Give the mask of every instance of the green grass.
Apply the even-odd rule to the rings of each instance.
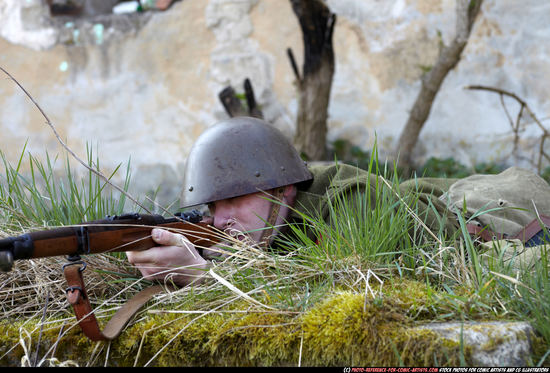
[[[107,215],[120,214],[125,210],[126,198],[124,194],[117,196],[105,181],[89,170],[84,177],[77,177],[72,169],[68,156],[64,160],[64,168],[62,172],[57,171],[59,161],[58,157],[51,158],[49,154],[45,153],[45,160],[42,162],[26,151],[25,145],[15,167],[8,162],[3,152],[0,151],[0,157],[3,163],[4,173],[0,177],[0,219],[4,224],[27,227],[32,226],[52,226],[74,224],[81,222],[103,218]],[[99,158],[94,159],[91,148],[87,147],[87,163],[89,167],[98,170],[100,169]],[[128,162],[123,190],[127,191],[130,183],[129,163]],[[121,164],[107,177],[110,181],[120,170]],[[28,167],[23,167],[25,162]]]

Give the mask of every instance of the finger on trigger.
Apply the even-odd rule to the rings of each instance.
[[[170,232],[164,229],[154,228],[152,231],[152,236],[154,241],[159,244],[167,246],[176,246],[187,247],[187,243],[185,237],[180,234]]]

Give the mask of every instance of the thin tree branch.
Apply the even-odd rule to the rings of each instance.
[[[404,173],[409,173],[412,165],[412,154],[422,129],[430,114],[431,109],[437,94],[446,76],[460,62],[461,54],[465,47],[469,38],[474,22],[482,4],[483,0],[457,0],[456,13],[456,35],[449,45],[442,48],[436,62],[428,73],[421,79],[421,88],[411,109],[410,115],[404,128],[400,135],[395,151],[395,155],[400,157],[400,166],[404,169]]]
[[[520,105],[524,106],[527,111],[529,115],[539,127],[541,130],[546,131],[546,129],[532,111],[525,101],[519,97],[515,94],[498,88],[480,85],[471,85],[465,87],[465,89],[476,90],[484,90],[498,93],[512,98],[516,100]]]
[[[519,138],[519,132],[520,120],[525,110],[527,113],[542,131],[543,132],[540,143],[538,160],[536,166],[539,173],[541,172],[542,164],[542,159],[543,157],[550,161],[550,157],[544,150],[544,143],[547,138],[550,137],[550,132],[545,128],[540,120],[536,116],[525,101],[513,93],[494,87],[479,85],[472,85],[464,87],[465,89],[474,90],[483,90],[496,93],[500,95],[501,101],[515,136],[513,153],[515,153]],[[514,124],[503,101],[503,96],[509,97],[515,100],[519,103],[520,107],[516,121],[516,123]],[[530,162],[534,164],[534,161]]]
[[[295,75],[295,77],[299,85],[302,80],[300,76],[300,72],[299,72],[295,58],[291,48],[287,48],[287,55],[290,61],[291,66]]]
[[[507,107],[504,102],[504,95],[500,94],[499,96],[501,105],[507,117],[511,127],[513,128],[514,124],[513,119],[512,119]]]

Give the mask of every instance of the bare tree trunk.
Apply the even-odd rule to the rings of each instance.
[[[457,7],[456,36],[449,46],[445,46],[440,52],[438,59],[430,71],[423,77],[420,91],[411,110],[409,118],[400,136],[395,152],[399,157],[399,166],[403,168],[407,174],[412,165],[412,153],[418,139],[421,130],[430,113],[433,102],[447,74],[456,66],[460,59],[462,52],[466,45],[473,25],[480,8],[482,4],[483,0],[456,0]]]
[[[332,38],[336,17],[321,0],[290,0],[294,11],[300,23],[304,44],[304,60],[302,77],[301,78],[291,50],[287,50],[298,85],[299,105],[297,119],[297,127],[294,140],[294,144],[301,154],[308,160],[321,160],[325,158],[326,150],[327,115],[331,88],[335,65],[332,44]]]

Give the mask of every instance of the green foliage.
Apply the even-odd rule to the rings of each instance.
[[[496,174],[502,172],[505,168],[504,166],[492,163],[488,163],[482,162],[477,164],[471,169],[452,158],[439,159],[439,158],[432,157],[427,160],[425,164],[418,169],[417,174],[426,177],[439,177],[458,178],[462,178],[476,173],[481,174]]]
[[[549,183],[550,183],[550,166],[548,167],[546,167],[541,173],[541,177]]]
[[[76,177],[67,156],[64,162],[65,166],[64,173],[60,174],[56,170],[57,156],[53,159],[46,153],[44,164],[32,155],[28,153],[28,171],[23,172],[23,164],[25,156],[25,147],[22,151],[16,166],[11,165],[0,150],[0,157],[3,162],[4,173],[0,175],[0,221],[13,226],[51,226],[73,224],[81,222],[103,218],[107,215],[121,214],[124,210],[126,199],[124,195],[116,196],[106,183],[89,169],[84,178]],[[99,158],[94,161],[92,149],[87,147],[88,167],[99,169]],[[124,190],[128,189],[130,180],[128,163],[124,185]],[[109,180],[113,178],[120,168],[120,164],[108,177]]]
[[[539,259],[534,259],[527,265],[521,262],[519,271],[511,269],[509,264],[505,266],[501,265],[497,268],[510,277],[517,276],[517,281],[513,282],[499,281],[499,290],[505,292],[507,297],[510,301],[512,312],[516,313],[519,318],[526,318],[530,320],[544,342],[534,346],[539,351],[535,351],[535,361],[546,366],[550,363],[550,325],[547,320],[550,320],[550,275],[549,255],[550,245],[543,245],[534,248]]]
[[[328,201],[328,218],[324,216],[315,216],[296,211],[306,223],[306,228],[299,226],[292,226],[292,236],[296,240],[286,243],[290,250],[298,252],[297,256],[305,255],[304,259],[317,266],[325,273],[330,273],[338,262],[344,260],[348,266],[353,262],[359,269],[367,266],[369,262],[374,262],[387,264],[393,262],[399,256],[406,257],[408,252],[412,249],[414,243],[410,239],[408,232],[412,227],[412,222],[408,213],[406,204],[397,201],[393,191],[398,189],[398,180],[396,176],[387,175],[388,171],[380,170],[375,160],[377,155],[375,152],[367,169],[371,175],[386,174],[387,178],[392,181],[393,185],[391,189],[386,186],[381,178],[373,176],[374,181],[365,185],[359,183],[344,195],[337,194]],[[305,251],[299,249],[305,247],[309,249]],[[314,233],[308,235],[308,230]]]
[[[431,157],[422,165],[416,169],[416,175],[424,177],[435,177],[462,178],[476,173],[483,174],[496,174],[502,172],[506,167],[501,164],[482,162],[476,164],[472,167],[468,167],[451,157],[442,159],[441,158]],[[373,161],[376,164],[382,164],[378,158],[371,160],[371,152],[360,147],[352,144],[347,140],[341,139],[337,139],[332,144],[332,157],[344,163],[353,165],[366,170]],[[550,180],[550,166],[540,175],[547,180]],[[389,164],[388,169],[392,170],[401,178],[401,170]]]
[[[463,165],[459,163],[452,158],[440,159],[431,157],[420,169],[418,175],[426,177],[438,177],[461,178],[467,176],[470,174],[469,170]]]
[[[332,157],[340,161],[366,170],[374,161],[374,164],[381,164],[378,159],[371,159],[371,152],[365,150],[358,146],[352,145],[348,140],[340,139],[336,139],[332,144]]]
[[[451,157],[442,159],[435,157],[430,157],[424,164],[419,166],[416,170],[416,175],[428,177],[437,177],[462,178],[476,173],[481,174],[496,174],[502,172],[506,167],[506,165],[489,162],[481,162],[477,163],[472,167],[468,167]],[[344,139],[337,139],[331,144],[332,152],[332,157],[344,163],[354,165],[362,169],[367,169],[372,160],[377,164],[382,164],[378,159],[371,160],[371,152],[353,144],[349,141]],[[540,174],[545,180],[550,181],[550,166]],[[400,176],[400,171],[397,166],[394,171]]]

